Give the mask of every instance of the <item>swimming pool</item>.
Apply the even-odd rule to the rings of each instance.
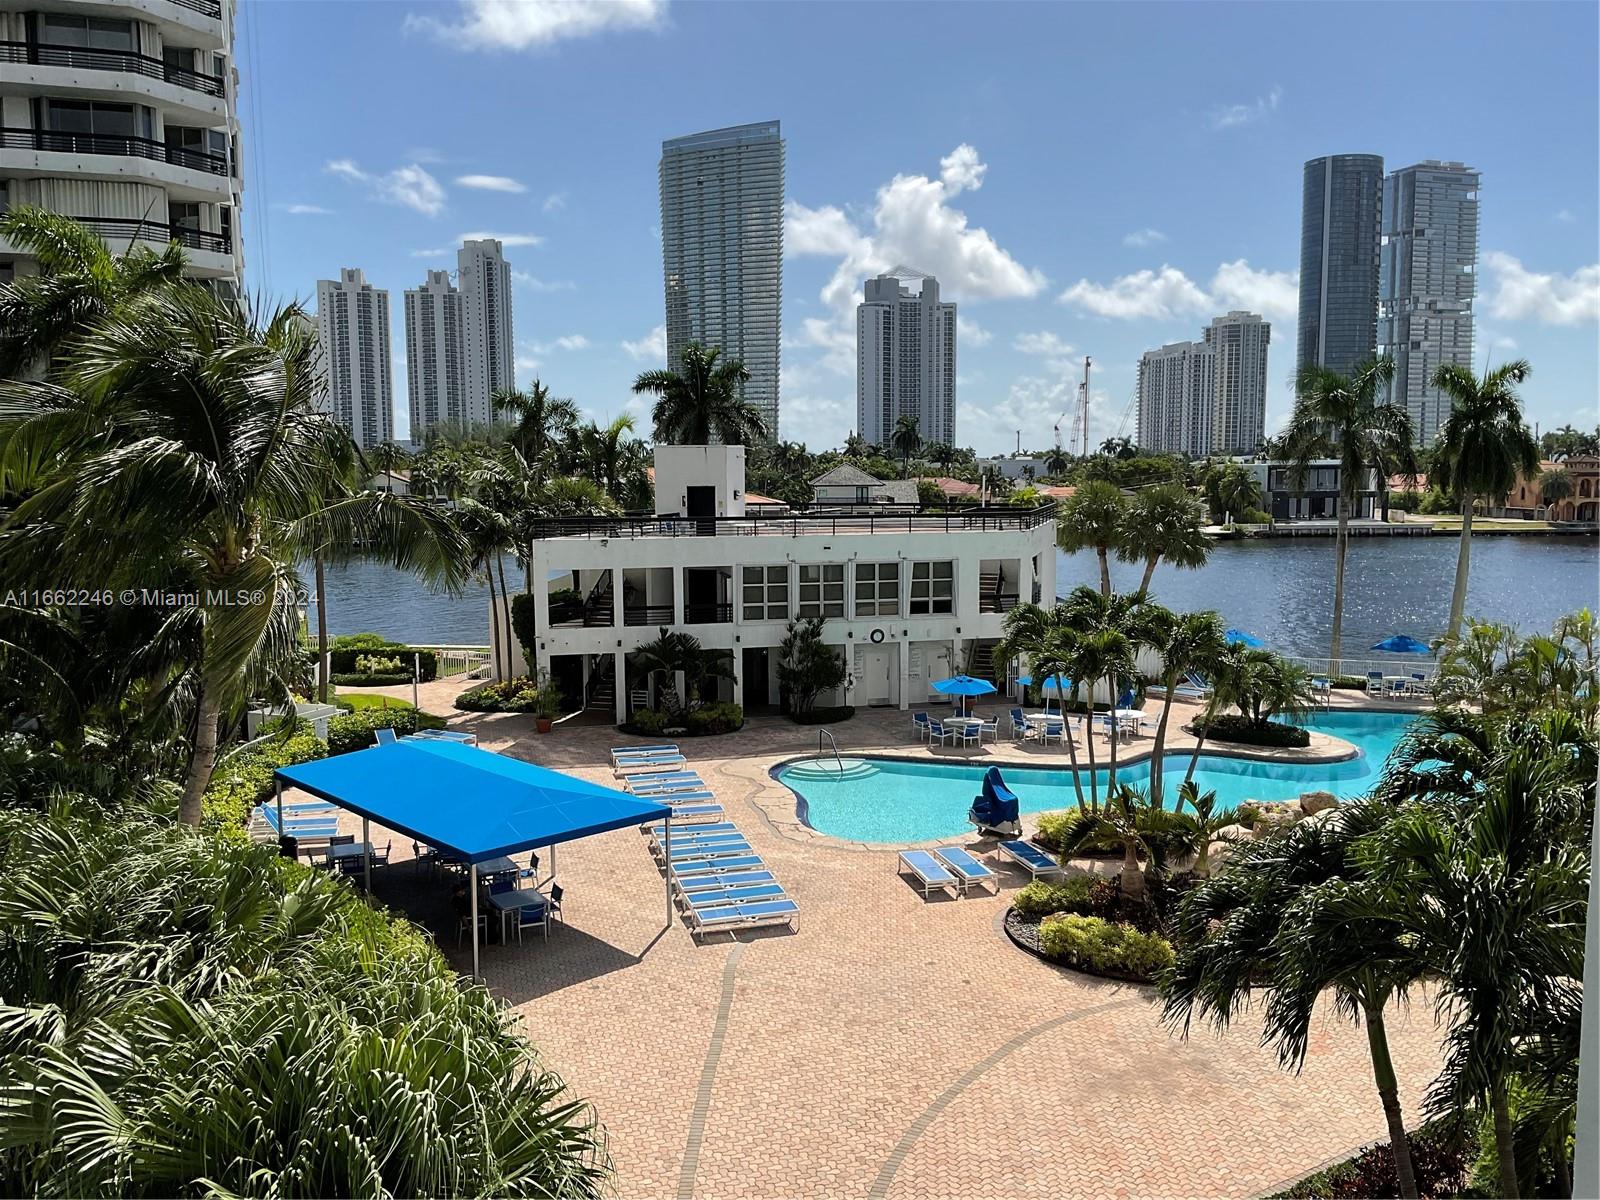
[[[821,832],[849,840],[892,843],[942,838],[970,831],[966,815],[987,765],[857,758],[842,777],[834,769],[809,769],[801,762],[782,767],[776,778],[796,793],[799,819]],[[1230,810],[1246,799],[1271,800],[1296,798],[1302,791],[1325,790],[1345,799],[1369,790],[1389,753],[1413,718],[1411,714],[1362,711],[1318,713],[1305,727],[1349,741],[1362,752],[1359,757],[1344,762],[1296,765],[1255,761],[1203,754],[1194,777],[1203,790],[1216,790],[1218,810]],[[1076,803],[1071,770],[1001,765],[1007,783],[1018,796],[1023,813],[1057,809]],[[1188,765],[1188,754],[1167,755],[1166,778],[1169,805]],[[1148,784],[1149,762],[1145,760],[1119,770],[1119,781],[1141,788]],[[1109,771],[1095,773],[1103,795]]]

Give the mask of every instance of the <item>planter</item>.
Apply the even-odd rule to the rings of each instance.
[[[550,732],[553,726],[553,719],[545,717],[538,717],[536,720],[536,728],[538,733],[542,734],[546,734]]]

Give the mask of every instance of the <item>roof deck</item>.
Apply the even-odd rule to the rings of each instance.
[[[1053,501],[1028,509],[1005,506],[975,507],[954,511],[913,506],[833,507],[772,513],[748,513],[742,516],[688,517],[674,515],[628,514],[617,517],[569,517],[535,521],[533,536],[538,539],[627,539],[772,536],[786,537],[891,534],[951,534],[1026,531],[1054,521],[1057,509]]]

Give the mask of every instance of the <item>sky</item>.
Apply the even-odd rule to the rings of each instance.
[[[1276,430],[1292,406],[1302,163],[1326,153],[1378,153],[1390,169],[1427,159],[1460,160],[1482,172],[1476,366],[1522,356],[1534,366],[1523,392],[1529,419],[1544,427],[1596,424],[1600,361],[1600,6],[1584,3],[1448,4],[689,3],[674,0],[245,0],[237,43],[244,145],[247,288],[269,300],[315,302],[315,283],[353,265],[390,292],[397,436],[407,433],[402,291],[454,263],[463,236],[500,236],[513,270],[518,385],[537,378],[600,421],[631,412],[648,436],[647,405],[629,389],[637,373],[665,362],[657,168],[661,140],[720,126],[779,119],[787,145],[780,436],[818,450],[840,444],[855,424],[854,311],[864,278],[901,263],[934,274],[959,308],[957,442],[990,453],[1048,446],[1092,357],[1090,441],[1132,432],[1138,355],[1170,341],[1197,339],[1212,316],[1246,307],[1272,322],[1266,429]]]

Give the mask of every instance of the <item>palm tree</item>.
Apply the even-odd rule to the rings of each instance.
[[[1064,715],[1066,698],[1062,693],[1061,680],[1067,671],[1076,632],[1071,623],[1075,614],[1060,605],[1047,609],[1034,603],[1024,603],[1014,608],[1005,615],[1002,637],[992,650],[992,660],[998,670],[1004,670],[1024,657],[1043,694],[1046,680],[1054,679],[1059,706]],[[1084,794],[1082,780],[1079,772],[1075,740],[1068,736],[1067,743],[1078,807],[1084,807]],[[1078,693],[1074,684],[1073,697]]]
[[[1205,522],[1202,506],[1183,486],[1174,483],[1158,485],[1137,492],[1126,504],[1117,552],[1120,561],[1145,563],[1138,591],[1147,592],[1157,564],[1164,559],[1179,569],[1197,569],[1205,565],[1212,544],[1203,531]]]
[[[1212,723],[1218,715],[1233,707],[1257,726],[1264,726],[1275,716],[1302,717],[1314,703],[1309,672],[1272,651],[1228,644],[1212,661],[1211,675],[1212,693],[1202,716],[1196,724],[1196,741],[1185,776],[1185,784],[1192,780]]]
[[[959,460],[959,452],[947,442],[935,441],[927,444],[924,448],[924,454],[927,460],[938,466],[942,474],[948,475],[952,465]]]
[[[626,500],[638,495],[644,476],[642,458],[635,452],[636,442],[628,436],[636,429],[632,415],[623,414],[603,428],[592,422],[578,432],[579,456],[590,479],[621,505],[627,507]]]
[[[366,454],[367,462],[385,477],[385,491],[392,493],[394,489],[394,475],[396,471],[403,469],[410,463],[411,457],[406,450],[393,442],[385,441],[371,448]]]
[[[171,285],[182,279],[186,261],[176,241],[157,253],[144,245],[131,245],[126,255],[113,255],[99,237],[73,219],[30,206],[17,206],[0,215],[0,239],[37,259],[39,273],[0,284],[0,378],[19,377],[44,360],[54,358],[68,339],[136,297]]]
[[[1108,686],[1110,707],[1114,709],[1124,681],[1135,677],[1138,648],[1154,643],[1157,623],[1140,593],[1107,596],[1081,585],[1061,604],[1068,627],[1075,631],[1068,653],[1063,655],[1070,679],[1085,686],[1085,728],[1090,757],[1092,803],[1098,805],[1097,786],[1093,778],[1094,762],[1093,719],[1095,686],[1102,682]],[[1119,739],[1112,721],[1109,740],[1109,789],[1117,786]]]
[[[191,679],[194,740],[178,815],[196,825],[217,752],[219,727],[255,695],[284,700],[300,654],[298,608],[304,595],[295,564],[313,553],[328,558],[348,547],[453,585],[460,538],[444,512],[412,498],[349,489],[360,460],[347,432],[316,408],[315,341],[299,308],[280,309],[262,325],[197,286],[176,285],[141,296],[78,335],[59,362],[58,383],[8,384],[11,403],[0,434],[8,490],[29,493],[5,519],[0,558],[5,575],[161,591],[173,625],[191,631],[196,651],[174,667]],[[35,477],[25,482],[14,470],[18,448],[31,450]]]
[[[1140,863],[1141,851],[1148,862],[1154,862],[1157,839],[1168,842],[1174,833],[1185,838],[1190,829],[1171,814],[1162,814],[1143,803],[1143,798],[1131,787],[1114,785],[1109,788],[1105,806],[1097,811],[1079,809],[1068,816],[1061,829],[1059,851],[1063,860],[1085,849],[1120,849],[1123,853],[1123,865],[1119,877],[1119,887],[1123,898],[1134,903],[1142,903],[1147,897],[1147,881]]]
[[[552,397],[547,386],[535,378],[525,393],[514,389],[497,392],[491,399],[495,413],[515,420],[508,439],[528,463],[542,474],[551,467],[556,452],[576,427],[579,417],[577,406],[571,399]]]
[[[1574,495],[1576,489],[1574,478],[1566,468],[1555,467],[1541,472],[1538,478],[1541,500],[1547,507]]]
[[[915,454],[922,444],[917,417],[902,415],[897,420],[890,438],[891,447],[901,454],[903,474],[909,475],[909,465],[911,457]]]
[[[1071,553],[1092,548],[1098,557],[1100,572],[1100,590],[1102,595],[1110,597],[1112,591],[1109,567],[1109,553],[1120,546],[1125,526],[1126,499],[1115,485],[1102,481],[1092,481],[1079,486],[1075,494],[1066,501],[1058,518],[1057,541],[1059,547]]]
[[[1237,821],[1233,812],[1216,812],[1216,791],[1200,792],[1198,785],[1190,781],[1180,785],[1175,815],[1195,846],[1195,858],[1191,871],[1197,878],[1204,879],[1211,875],[1211,867],[1209,855],[1212,842],[1218,832]],[[1192,815],[1181,812],[1185,804],[1192,810]]]
[[[1213,520],[1220,521],[1230,515],[1236,520],[1246,513],[1259,507],[1261,500],[1260,488],[1254,475],[1243,464],[1227,462],[1209,465],[1204,472],[1202,486]]]
[[[1164,807],[1164,749],[1168,731],[1174,691],[1189,674],[1197,672],[1210,676],[1227,650],[1222,619],[1213,611],[1177,614],[1157,609],[1152,624],[1153,640],[1162,660],[1161,682],[1166,692],[1155,735],[1150,764],[1149,800],[1158,810]]]
[[[487,583],[491,613],[503,612],[502,628],[496,630],[502,651],[494,665],[499,679],[510,679],[519,672],[513,671],[510,647],[514,636],[511,621],[511,597],[505,583],[502,554],[514,543],[511,522],[492,506],[470,497],[459,500],[454,516],[462,546],[459,566],[468,573],[475,575],[481,572]]]
[[[1340,670],[1345,571],[1349,517],[1366,480],[1379,465],[1409,475],[1417,474],[1412,426],[1405,410],[1380,399],[1394,378],[1394,360],[1383,358],[1366,361],[1350,377],[1313,364],[1303,369],[1297,379],[1297,403],[1283,438],[1293,477],[1299,487],[1313,461],[1334,456],[1340,463],[1340,480],[1335,547],[1335,573],[1329,671],[1336,675]]]
[[[696,637],[661,627],[656,640],[640,645],[635,652],[635,664],[647,677],[658,673],[673,677],[680,672],[684,677],[684,700],[689,711],[698,706],[704,685],[715,680],[734,678],[730,654],[725,651],[707,651]],[[663,706],[671,709],[676,707],[675,697]]]
[[[1058,476],[1066,472],[1071,464],[1071,459],[1060,446],[1054,446],[1045,453],[1044,463],[1048,476]]]
[[[858,459],[868,457],[873,453],[873,447],[860,433],[853,432],[847,436],[841,451],[845,457]]]
[[[658,397],[652,412],[656,441],[681,445],[702,445],[717,440],[729,445],[758,443],[766,434],[760,413],[743,398],[743,386],[750,378],[749,371],[738,360],[722,360],[720,350],[690,343],[682,351],[679,369],[655,369],[639,374],[633,386],[634,393],[651,393]]]
[[[1469,368],[1456,364],[1442,364],[1433,376],[1432,384],[1452,399],[1452,409],[1439,431],[1430,479],[1446,492],[1454,493],[1461,503],[1462,523],[1447,637],[1456,636],[1464,613],[1469,573],[1473,508],[1478,497],[1503,497],[1515,486],[1519,476],[1532,477],[1539,469],[1539,447],[1523,419],[1521,402],[1515,388],[1532,372],[1527,360],[1513,360],[1477,378]]]

